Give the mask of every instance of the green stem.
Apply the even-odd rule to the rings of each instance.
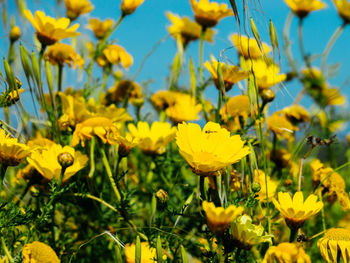
[[[204,44],[205,30],[203,27],[203,29],[200,36],[199,53],[199,71],[198,69],[199,77],[199,85],[201,90],[203,89],[202,84],[203,86],[203,56]]]
[[[114,207],[105,201],[95,196],[89,194],[75,193],[74,192],[73,196],[85,198],[88,198],[98,202],[102,204],[110,209],[115,212],[119,211]]]
[[[102,97],[105,91],[107,84],[107,82],[109,74],[109,69],[108,71],[107,69],[103,71],[103,83],[102,83],[98,97],[98,102],[101,102]]]
[[[107,158],[105,151],[104,151],[103,147],[100,147],[100,152],[102,156],[102,161],[105,167],[107,174],[107,175],[109,179],[113,190],[119,202],[121,202],[121,196],[115,181],[113,177],[112,171]]]
[[[58,71],[57,82],[58,92],[61,92],[62,91],[62,87],[63,71],[63,66],[59,64],[58,65]]]
[[[90,142],[90,170],[88,176],[90,178],[92,178],[94,174],[95,170],[95,157],[94,159],[95,146],[96,142],[94,137],[93,137]]]
[[[9,251],[7,247],[3,236],[1,236],[1,241],[2,247],[10,263],[14,263],[14,260]]]
[[[283,31],[284,49],[288,63],[293,72],[298,72],[298,67],[292,53],[291,47],[291,43],[289,35],[290,31],[290,29],[293,17],[294,17],[293,12],[289,12],[289,13],[286,19]]]
[[[304,46],[303,43],[303,18],[299,18],[298,31],[298,37],[299,47],[303,60],[305,63],[307,67],[307,68],[311,68],[311,64],[307,55],[305,52]]]
[[[205,190],[205,178],[204,176],[200,176],[200,191],[201,197],[203,201],[206,200],[207,200],[207,198]]]
[[[298,230],[297,228],[291,228],[290,231],[291,229],[289,241],[291,243],[293,243],[296,237]]]
[[[322,54],[321,65],[321,72],[323,73],[323,77],[325,74],[326,66],[326,62],[329,54],[332,48],[336,42],[337,40],[344,30],[346,23],[344,23],[338,27],[333,34],[329,40],[327,44],[325,49]]]

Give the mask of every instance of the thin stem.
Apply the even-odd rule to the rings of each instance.
[[[58,65],[58,71],[57,82],[58,92],[61,92],[62,91],[62,87],[63,71],[63,66],[59,64]]]
[[[283,31],[284,49],[288,63],[293,72],[298,72],[298,67],[292,53],[291,46],[291,42],[289,36],[290,29],[293,17],[294,17],[293,12],[289,12],[289,13],[286,19]]]
[[[85,198],[88,198],[98,202],[111,209],[112,211],[117,212],[118,210],[114,207],[105,201],[95,196],[89,194],[75,193],[74,192],[73,196]]]
[[[202,86],[203,84],[203,56],[204,44],[205,30],[203,27],[203,29],[200,36],[199,53],[199,71],[198,69],[199,77],[199,83],[200,89],[202,92],[203,88]]]
[[[200,191],[201,197],[203,201],[207,199],[206,197],[205,188],[205,178],[204,176],[200,176]]]
[[[289,241],[291,243],[293,243],[296,237],[298,230],[297,228],[291,228],[290,231],[291,229]]]
[[[344,30],[346,23],[344,23],[338,27],[333,34],[329,40],[322,54],[321,63],[321,71],[323,74],[323,76],[325,76],[326,64],[327,59],[330,52],[337,40]]]
[[[1,236],[1,241],[2,247],[10,263],[14,263],[14,260],[9,251],[7,247],[3,236]]]
[[[95,146],[96,142],[94,137],[93,137],[90,142],[90,170],[88,176],[90,178],[92,178],[94,174],[95,170],[95,157],[94,159],[95,153],[94,155],[95,150]]]
[[[321,210],[322,223],[323,231],[325,232],[327,230],[326,225],[325,214],[324,205]],[[319,193],[319,197],[320,201],[323,201],[322,196],[321,190]]]
[[[114,192],[119,202],[121,201],[121,196],[116,184],[115,180],[114,180],[111,168],[105,152],[102,146],[100,149],[100,152],[102,156],[102,161],[105,167],[107,174],[107,175],[109,179]]]
[[[299,18],[298,31],[298,36],[299,48],[303,59],[307,67],[307,68],[311,68],[311,64],[305,51],[303,43],[303,18]]]
[[[302,179],[303,165],[305,159],[306,158],[302,157],[300,163],[299,173],[298,186],[298,191],[301,191],[301,183]]]

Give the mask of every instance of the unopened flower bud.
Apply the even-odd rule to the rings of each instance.
[[[166,191],[162,189],[159,189],[156,193],[155,195],[157,199],[160,203],[166,203],[169,199],[168,195]]]
[[[60,153],[57,157],[59,163],[62,167],[63,168],[65,169],[73,165],[74,161],[74,158],[70,153],[66,152],[62,152],[64,153]]]
[[[252,191],[255,193],[259,192],[261,189],[261,185],[258,183],[253,183],[251,187]]]
[[[21,36],[21,31],[19,27],[17,26],[15,26],[11,28],[9,36],[10,37],[10,41],[13,42],[17,41]]]
[[[274,100],[275,99],[275,95],[274,92],[270,89],[263,89],[260,93],[261,98],[262,98],[265,103],[268,103]]]

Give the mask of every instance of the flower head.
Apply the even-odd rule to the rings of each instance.
[[[294,135],[293,137],[294,132],[299,128],[295,126],[286,118],[286,116],[280,114],[280,112],[276,112],[270,116],[267,120],[267,129],[273,132],[277,137],[277,138],[281,138],[282,137],[288,141],[290,141],[294,139]]]
[[[350,254],[350,231],[346,229],[340,228],[332,228],[326,231],[325,236],[318,240],[317,245],[323,258],[329,263],[333,262],[338,263],[338,251],[340,255],[344,262],[349,262]]]
[[[226,208],[220,207],[216,207],[214,203],[205,201],[203,201],[202,205],[205,212],[209,229],[214,233],[221,233],[229,226],[232,221],[244,212],[244,208],[242,207],[237,207],[234,205],[230,205],[230,206]]]
[[[176,102],[178,99],[179,96],[180,98],[183,94],[183,93],[175,91],[161,90],[159,91],[158,91],[151,96],[151,101],[153,105],[156,109],[158,111],[164,110],[170,106],[173,106]]]
[[[133,57],[128,53],[126,51],[123,47],[113,44],[109,44],[103,51],[103,56],[98,58],[97,59],[98,64],[103,67],[107,65],[108,63],[110,64],[114,64],[119,66],[121,65],[126,69],[130,67],[133,63]]]
[[[310,12],[315,11],[322,9],[324,9],[326,6],[327,5],[323,2],[319,0],[284,0],[285,2],[289,7],[299,18],[303,18],[307,16]]]
[[[245,58],[246,59],[256,59],[260,58],[264,55],[262,54],[267,54],[271,51],[271,47],[267,44],[266,43],[262,43],[262,51],[260,48],[257,42],[254,38],[248,38],[247,36],[237,35],[239,34],[234,34],[229,38],[231,39],[239,54]]]
[[[91,140],[92,137],[96,136],[101,139],[103,143],[115,144],[116,142],[115,136],[119,135],[119,131],[117,127],[110,119],[103,117],[92,117],[76,125],[71,144],[74,146],[78,145],[80,140],[82,146],[85,147],[85,139]]]
[[[196,102],[196,99],[187,94],[183,94],[182,96],[178,96],[174,104],[166,109],[166,114],[169,119],[175,124],[177,124],[185,121],[185,122],[189,121],[198,120],[199,118],[198,114],[199,114],[202,109],[202,106]]]
[[[62,39],[76,36],[81,34],[76,31],[80,24],[76,24],[69,28],[70,20],[67,18],[61,18],[57,20],[51,17],[45,15],[45,13],[41,11],[35,11],[35,18],[29,10],[25,10],[24,13],[26,17],[31,23],[35,29],[38,40],[45,46],[47,45],[51,45]]]
[[[10,30],[9,37],[11,42],[14,42],[18,40],[21,36],[21,32],[20,27],[16,26],[12,26]]]
[[[89,19],[89,27],[93,32],[96,38],[101,39],[103,38],[112,27],[114,22],[113,21],[112,19],[107,19],[103,21],[97,18],[93,18]]]
[[[232,10],[228,8],[227,4],[220,4],[216,2],[209,2],[209,0],[190,0],[191,5],[194,13],[196,22],[197,22],[204,27],[212,27],[216,25],[219,21],[221,19],[228,16],[233,16],[233,14]]]
[[[33,242],[28,244],[25,244],[22,251],[23,261],[25,263],[49,263],[47,262],[54,263],[60,263],[60,261],[55,252],[52,248],[44,243],[36,241]]]
[[[258,195],[257,199],[258,199],[262,202],[266,202],[267,198],[267,194],[268,192],[268,197],[269,203],[271,200],[275,195],[279,182],[271,179],[270,176],[266,175],[267,177],[267,187],[266,189],[265,174],[262,170],[257,171],[259,172],[255,171],[255,173],[254,182],[259,184],[261,187],[260,191],[258,191]],[[265,190],[269,189],[268,190],[268,191]]]
[[[201,131],[199,124],[189,123],[183,123],[178,125],[178,130],[176,136],[176,142],[179,148],[179,152],[188,163],[196,174],[204,176],[216,175],[218,171],[223,169],[227,166],[239,161],[249,153],[249,148],[244,146],[244,141],[242,141],[239,135],[230,136],[230,134],[226,129],[221,128],[219,124],[212,122],[208,122]]]
[[[154,260],[156,257],[156,249],[149,246],[148,242],[141,242],[141,263],[152,263],[156,262]],[[126,260],[127,263],[135,263],[135,257],[136,245],[134,244],[127,244],[124,249]]]
[[[88,13],[92,11],[94,7],[91,4],[88,0],[64,0],[64,1],[66,8],[66,15],[69,19],[74,20],[80,16],[80,15]]]
[[[137,101],[144,100],[144,99],[141,86],[137,83],[133,81],[125,80],[121,80],[117,82],[116,81],[115,85],[106,92],[102,100],[102,104],[108,105],[112,103],[117,103],[122,102],[127,98],[132,104],[137,103]]]
[[[170,34],[174,37],[180,36],[182,41],[183,45],[186,46],[192,41],[199,39],[201,35],[202,31],[202,26],[196,22],[192,21],[187,17],[182,17],[182,18],[177,15],[170,12],[165,13],[169,19],[172,23],[172,25],[168,27],[168,30]],[[208,28],[205,32],[204,39],[209,42],[213,42],[213,36],[215,32],[212,29]]]
[[[293,123],[305,122],[309,122],[311,118],[309,112],[303,107],[297,104],[293,104],[292,106],[286,107],[282,110],[283,113],[287,118],[289,120]]]
[[[49,47],[46,52],[44,56],[44,58],[48,59],[52,65],[56,65],[57,64],[61,66],[63,66],[65,62],[70,68],[72,64],[74,68],[78,65],[81,69],[84,65],[84,59],[82,59],[78,53],[76,53],[74,49],[69,45],[61,43],[55,43],[55,44]]]
[[[62,178],[62,182],[66,182],[72,176],[85,167],[88,161],[88,157],[80,152],[69,146],[62,146],[58,144],[53,144],[43,149],[33,152],[31,156],[27,158],[28,163],[34,167],[42,176],[48,180],[52,180],[54,177],[58,182],[60,179],[62,167],[58,160],[58,156],[63,153],[69,153],[73,158],[73,164],[66,169]]]
[[[19,143],[17,138],[11,138],[9,134],[6,134],[5,130],[1,129],[0,130],[0,163],[7,166],[17,166],[21,162],[23,158],[28,157],[31,153],[31,149],[27,145],[20,143]]]
[[[115,139],[117,140],[115,141],[119,144],[118,153],[119,155],[123,157],[128,155],[134,147],[138,145],[139,143],[139,138],[137,138],[133,137],[130,133],[127,133],[125,136],[117,135]]]
[[[274,197],[272,200],[275,206],[280,212],[285,219],[287,225],[291,228],[297,228],[302,226],[306,220],[315,215],[323,208],[323,201],[317,201],[318,196],[312,194],[304,201],[303,193],[299,191],[295,193],[292,199],[289,193],[285,193],[281,192],[278,193],[278,202]]]
[[[143,0],[122,0],[122,2],[121,7],[120,7],[123,14],[124,15],[128,15],[133,13],[136,9],[138,7],[145,1]]]
[[[292,243],[282,242],[284,243],[281,243],[276,246],[271,246],[266,252],[265,256],[263,260],[263,263],[272,263],[276,262],[281,263],[311,263],[311,259],[310,258],[305,252],[305,251],[302,246]]]
[[[343,20],[346,23],[350,23],[350,2],[347,0],[333,0],[333,2],[337,9],[339,15]]]
[[[234,244],[238,247],[249,250],[255,245],[266,242],[272,243],[272,235],[264,235],[264,228],[262,225],[258,225],[252,224],[252,218],[247,215],[242,215],[232,222],[231,227],[232,235],[234,240]]]
[[[219,63],[222,71],[222,75],[224,82],[226,92],[227,91],[229,91],[235,83],[247,78],[249,76],[249,72],[245,71],[241,71],[238,66],[232,65],[226,65],[225,63],[216,61],[214,58],[211,58],[211,62],[207,61],[204,64],[204,65],[210,73],[212,77],[217,88],[218,89],[220,89],[220,84],[218,76],[218,67]]]
[[[134,137],[138,138],[139,142],[138,146],[142,151],[143,153],[151,155],[162,154],[166,151],[166,146],[175,138],[176,128],[171,126],[169,123],[163,122],[153,122],[151,126],[146,122],[139,121],[136,126],[133,124],[129,124],[128,127],[130,134]]]

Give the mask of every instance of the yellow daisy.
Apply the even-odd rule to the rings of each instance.
[[[268,44],[264,43],[262,43],[262,50],[260,49],[258,44],[255,38],[249,38],[246,36],[235,34],[234,34],[229,38],[231,39],[239,54],[245,58],[246,59],[256,59],[260,58],[264,55],[268,54],[271,50],[271,48]]]
[[[214,203],[205,201],[203,201],[202,205],[204,212],[205,210],[208,225],[209,229],[214,233],[219,234],[224,232],[229,226],[232,221],[244,212],[244,208],[242,207],[236,207],[235,205],[231,205],[226,208],[220,207],[216,207]]]
[[[202,109],[202,106],[196,102],[196,99],[187,94],[183,94],[182,96],[178,96],[174,104],[166,109],[166,114],[169,119],[175,124],[177,124],[183,122],[198,120],[199,118],[198,114],[199,114]]]
[[[226,129],[221,128],[219,124],[212,122],[208,122],[201,131],[199,124],[189,123],[183,123],[178,125],[178,130],[176,136],[176,142],[179,148],[179,152],[188,163],[192,169],[194,173],[204,176],[216,175],[217,171],[221,170],[245,157],[249,152],[249,148],[244,146],[244,141],[242,141],[239,135],[230,136],[230,134]]]
[[[343,20],[346,23],[350,23],[350,2],[347,0],[333,0],[333,2],[337,9],[339,15]]]
[[[89,19],[89,30],[90,28],[93,32],[96,38],[101,39],[103,38],[112,27],[114,23],[112,19],[107,19],[103,21],[97,18],[93,18]]]
[[[54,65],[58,64],[61,66],[63,66],[65,62],[70,68],[72,64],[73,62],[73,68],[76,68],[77,64],[81,69],[84,65],[84,61],[78,53],[76,53],[74,49],[69,45],[61,43],[54,43],[56,44],[50,46],[45,53],[44,58],[48,59],[52,65]]]
[[[125,16],[126,15],[132,14],[136,9],[138,7],[145,1],[143,0],[122,0],[121,7],[120,6],[123,15]]]
[[[298,245],[299,244],[291,243],[284,242],[282,243],[281,243],[276,246],[271,246],[266,252],[262,263],[272,263],[276,262],[283,263],[311,263],[311,259],[305,252],[305,251],[302,246]]]
[[[279,210],[283,217],[284,217],[287,224],[290,228],[298,228],[302,226],[306,220],[315,215],[323,208],[323,201],[317,201],[318,197],[316,195],[312,194],[304,201],[303,193],[299,191],[295,193],[292,199],[289,193],[285,193],[281,192],[278,193],[278,202],[274,197],[272,200],[277,210]]]
[[[113,44],[109,44],[103,51],[103,56],[97,58],[97,61],[100,66],[103,67],[109,64],[114,64],[120,66],[121,64],[124,68],[128,69],[133,63],[133,57],[128,53],[126,51],[123,47]]]
[[[329,263],[338,263],[338,251],[344,263],[348,263],[350,259],[350,231],[346,229],[340,228],[332,228],[327,230],[325,234],[322,238],[318,240],[317,244],[319,248],[321,254],[324,259]]]
[[[60,263],[60,261],[55,252],[52,248],[44,243],[36,241],[33,242],[28,244],[25,244],[22,250],[23,262],[24,263],[49,263],[47,262],[54,263]]]
[[[130,155],[129,154],[133,148],[139,144],[139,138],[137,138],[133,137],[130,133],[127,133],[125,136],[117,135],[116,138],[115,137],[117,143],[119,144],[118,151],[119,156],[124,157],[128,155]]]
[[[92,11],[94,7],[91,4],[88,0],[64,0],[64,1],[66,8],[66,15],[69,19],[74,20],[80,16],[80,15],[88,13]]]
[[[37,37],[43,46],[51,45],[62,39],[76,36],[81,34],[76,31],[80,24],[76,24],[69,28],[70,20],[67,18],[61,18],[57,20],[51,17],[45,15],[45,13],[41,11],[35,11],[35,18],[29,10],[25,10],[24,13],[26,17],[31,23],[35,29]]]
[[[319,0],[284,0],[285,2],[289,7],[299,18],[303,18],[307,16],[310,12],[315,11],[326,8],[326,4],[323,2]]]
[[[299,127],[293,125],[286,117],[279,112],[276,112],[269,117],[268,116],[267,123],[267,128],[268,130],[273,132],[279,139],[283,138],[287,140],[288,141],[290,141],[294,139],[294,133],[298,128]]]
[[[131,103],[135,103],[135,102],[140,100],[144,100],[144,99],[141,86],[137,83],[133,81],[127,80],[121,80],[117,82],[116,82],[113,87],[108,90],[104,95],[102,99],[102,103],[106,105],[108,105],[112,103],[118,103],[122,102],[127,98]]]
[[[159,111],[164,110],[170,106],[173,106],[176,102],[178,99],[179,96],[180,98],[183,94],[183,93],[175,91],[161,90],[159,90],[151,96],[151,102],[158,112]]]
[[[156,249],[149,246],[150,245],[146,242],[141,242],[141,259],[140,263],[154,263],[156,258]],[[135,257],[136,245],[134,244],[127,244],[124,249],[124,251],[127,263],[135,263]]]

